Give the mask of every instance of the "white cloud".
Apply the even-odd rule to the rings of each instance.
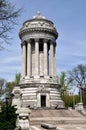
[[[0,64],[7,64],[14,63],[21,62],[21,56],[18,56],[14,57],[6,57],[0,61]]]

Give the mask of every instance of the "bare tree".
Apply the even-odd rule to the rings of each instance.
[[[83,65],[81,64],[76,67],[71,71],[69,71],[69,77],[71,81],[72,84],[85,91],[86,91],[86,65]]]
[[[18,24],[17,23],[17,21],[16,21],[20,14],[21,9],[17,10],[15,7],[15,5],[11,5],[13,4],[8,1],[10,0],[0,0],[0,50],[4,48],[3,45],[5,43],[9,43],[10,38],[9,34],[14,27],[14,25]]]

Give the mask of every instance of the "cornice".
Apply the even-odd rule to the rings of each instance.
[[[33,27],[35,28],[23,29],[25,30],[20,30],[19,35],[19,36],[21,39],[22,35],[26,35],[24,34],[36,31],[41,33],[42,31],[46,33],[50,33],[54,35],[56,39],[58,36],[58,32],[54,30],[47,28],[41,28],[37,27],[39,28]]]

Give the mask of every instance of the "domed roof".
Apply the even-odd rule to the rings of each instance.
[[[48,20],[43,16],[41,15],[39,11],[38,11],[36,15],[35,16],[34,15],[32,19],[25,21],[21,29],[20,30],[19,35],[21,39],[22,35],[28,32],[29,33],[33,31],[42,31],[53,34],[56,38],[58,37],[58,33],[55,27],[53,22],[49,20]]]

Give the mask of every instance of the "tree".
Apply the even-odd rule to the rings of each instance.
[[[70,81],[67,77],[67,74],[65,72],[61,72],[60,76],[58,77],[57,75],[57,81],[61,86],[61,95],[63,102],[64,100],[65,107],[69,107],[72,106],[72,100],[70,99],[72,99],[68,94],[68,90],[70,90]]]
[[[21,76],[20,72],[19,74],[18,72],[15,76],[15,80],[11,82],[7,82],[6,91],[6,96],[10,98],[13,88],[17,85],[19,85],[20,80]]]
[[[63,100],[65,104],[65,107],[74,107],[76,103],[77,104],[79,101],[79,95],[69,95],[65,94],[63,95],[62,96]]]
[[[4,100],[6,97],[10,97],[9,98],[11,102],[11,94],[14,87],[19,84],[21,75],[22,74],[18,73],[15,75],[15,77],[14,81],[10,82],[5,81],[7,80],[1,79],[0,80],[0,101],[2,101],[2,97]]]
[[[67,93],[67,92],[70,88],[70,81],[67,77],[65,72],[61,72],[61,73],[60,77],[57,77],[57,80],[58,82],[61,86],[61,94]]]
[[[69,74],[69,78],[71,82],[72,85],[77,87],[81,89],[82,90],[86,91],[86,65],[85,65],[79,64],[81,65],[77,65],[73,70],[68,72]]]
[[[14,5],[11,4],[13,3],[11,3],[7,0],[0,0],[0,50],[4,48],[3,45],[5,43],[9,43],[10,37],[9,36],[9,32],[11,32],[11,30],[15,27],[13,26],[17,24],[17,23],[16,19],[17,21],[17,19],[20,15],[20,13],[21,9],[17,10],[16,9]]]
[[[17,73],[15,77],[15,80],[14,81],[16,85],[18,85],[20,81],[21,75],[20,73]]]
[[[15,106],[11,106],[11,104],[7,104],[9,103],[7,101],[5,105],[4,103],[1,108],[0,117],[0,130],[14,130],[14,129],[16,126],[16,122],[17,116],[16,112],[17,108],[16,110]]]

